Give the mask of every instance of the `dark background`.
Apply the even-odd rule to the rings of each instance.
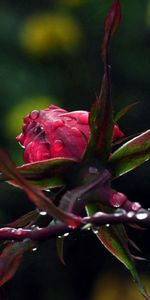
[[[15,1],[1,0],[0,5],[0,134],[1,146],[8,150],[17,164],[22,163],[22,150],[15,140],[16,135],[21,131],[22,118],[33,109],[42,109],[53,103],[69,110],[78,110],[83,109],[90,110],[91,105],[99,91],[103,68],[100,58],[100,43],[103,32],[103,20],[112,2],[107,0],[71,0]],[[37,251],[26,255],[20,268],[13,280],[5,285],[6,298],[10,300],[39,299],[46,300],[50,299],[95,300],[105,299],[110,300],[127,299],[143,299],[136,292],[136,287],[132,284],[130,276],[123,266],[104,249],[90,232],[81,232],[68,237],[65,244],[65,267],[60,262],[56,253],[55,241],[51,240],[39,246]],[[112,42],[111,55],[112,93],[115,112],[127,104],[139,101],[138,105],[120,122],[120,127],[127,136],[148,129],[150,125],[149,115],[150,107],[150,75],[150,0],[122,0],[122,23]],[[143,206],[148,207],[150,199],[150,190],[149,179],[150,167],[148,163],[116,181],[113,186],[126,194],[130,200],[141,202]],[[5,184],[1,184],[0,202],[0,222],[2,226],[33,208],[23,192]],[[129,233],[139,245],[147,258],[149,257],[150,248],[148,247],[149,231],[136,231],[129,229]],[[139,263],[139,271],[145,275],[146,285],[150,287],[150,261]]]

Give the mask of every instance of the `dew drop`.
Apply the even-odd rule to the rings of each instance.
[[[43,211],[39,211],[41,212],[39,213],[42,217],[43,216],[47,215],[47,212]]]
[[[91,227],[84,228],[88,231],[92,230],[91,229]]]
[[[83,230],[87,230],[87,231],[91,230],[91,224],[87,224],[83,226],[82,229]]]
[[[135,214],[133,211],[129,211],[127,214],[128,219],[129,218],[132,218]]]
[[[29,116],[32,120],[36,120],[39,116],[40,115],[40,111],[38,110],[33,110],[29,115]]]
[[[20,235],[22,235],[22,228],[20,228],[16,230],[16,234],[19,236]]]
[[[36,225],[34,223],[31,227],[31,229],[36,229]]]
[[[37,251],[37,248],[35,246],[32,250],[33,252]]]
[[[48,192],[51,192],[51,189],[49,188],[44,191]]]
[[[76,229],[78,227],[74,224],[73,226],[73,224],[68,226],[70,229]]]
[[[117,208],[118,207],[122,206],[126,200],[126,196],[123,194],[119,192],[114,192],[112,196],[111,201],[112,206]]]
[[[64,237],[59,235],[58,238],[61,239]]]
[[[136,214],[136,218],[139,220],[142,220],[147,218],[148,216],[148,212],[145,210],[141,210],[137,212],[139,213]]]
[[[22,134],[19,134],[16,138],[17,141],[20,145],[22,147],[25,139],[24,134],[20,133]]]
[[[99,233],[99,228],[98,227],[94,227],[93,230],[94,233],[97,234]]]
[[[20,141],[19,144],[21,147],[22,148],[24,149],[25,147]]]
[[[99,217],[103,216],[104,213],[102,212],[98,212],[94,214],[94,217]]]
[[[98,174],[98,169],[95,167],[89,167],[89,173],[94,175]]]
[[[56,140],[54,144],[52,146],[51,150],[56,152],[60,152],[64,147],[64,145],[62,141],[60,140]]]
[[[107,224],[104,226],[109,227],[110,227],[110,224]]]
[[[69,236],[69,233],[66,233],[62,236],[67,237]]]
[[[89,119],[88,113],[83,113],[79,115],[78,118],[78,123],[87,125],[88,123],[88,117]]]
[[[132,205],[132,210],[134,211],[138,211],[141,207],[140,203],[136,202],[135,201]]]
[[[98,235],[99,231],[94,229],[93,231],[96,235],[97,233]]]
[[[82,132],[77,128],[76,127],[72,127],[71,130],[71,134],[75,136],[80,137],[82,136]]]
[[[114,214],[114,215],[118,217],[124,215],[125,214],[125,210],[121,209],[117,209]]]

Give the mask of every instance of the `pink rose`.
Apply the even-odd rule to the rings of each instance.
[[[48,108],[40,111],[34,110],[28,115],[24,118],[23,131],[16,139],[25,149],[24,152],[24,159],[25,163],[30,163],[47,159],[60,157],[67,158],[72,158],[76,159],[81,160],[85,152],[90,135],[90,130],[88,122],[89,112],[85,111],[75,111],[69,112],[54,105],[52,105]],[[120,129],[115,124],[113,134],[113,141],[124,136]]]

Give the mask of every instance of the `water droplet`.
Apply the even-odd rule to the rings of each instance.
[[[132,211],[130,211],[127,213],[127,217],[131,218],[136,214]]]
[[[85,224],[82,228],[82,230],[89,230],[87,231],[91,230],[91,224]]]
[[[36,225],[34,223],[31,227],[31,229],[36,229]]]
[[[25,147],[23,146],[24,142],[25,139],[24,134],[20,133],[22,134],[19,134],[16,138],[17,142],[19,143],[21,147]]]
[[[110,227],[110,224],[107,224],[104,226],[109,227]]]
[[[102,212],[98,212],[94,214],[94,217],[99,217],[104,215],[104,213]]]
[[[93,232],[96,234],[100,233],[99,232],[98,230],[94,229],[93,228]]]
[[[141,210],[137,212],[136,217],[138,220],[142,220],[147,218],[148,216],[148,212],[146,210],[142,209]]]
[[[132,205],[132,210],[134,211],[138,211],[141,207],[140,203],[136,202],[135,201]]]
[[[98,169],[95,167],[89,167],[89,173],[94,175],[95,173],[95,175],[98,174]]]
[[[62,236],[66,237],[69,236],[69,233],[66,233]]]
[[[114,215],[118,217],[119,216],[121,216],[125,214],[126,213],[125,210],[121,209],[117,209],[114,214]]]
[[[97,234],[99,233],[99,227],[94,227],[93,230],[94,233]]]
[[[75,136],[80,137],[82,136],[82,132],[77,128],[76,127],[72,127],[71,130],[71,134]]]
[[[84,228],[87,230],[90,231],[91,229],[91,227]]]
[[[77,225],[76,224],[73,224],[68,226],[70,229],[76,229],[77,227]]]
[[[37,251],[37,248],[35,246],[32,250],[33,252]]]
[[[38,213],[42,216],[48,215],[47,214],[47,212],[43,211],[41,211]]]
[[[61,239],[64,237],[59,235],[58,238]]]
[[[51,192],[51,189],[49,188],[44,191],[48,192]]]
[[[33,110],[29,115],[29,116],[32,120],[36,120],[39,116],[40,115],[40,111],[38,110]]]
[[[19,235],[17,236],[22,235],[22,228],[18,228],[16,231],[16,234]]]
[[[87,125],[88,123],[89,114],[86,112],[83,113],[78,116],[78,123]]]
[[[114,192],[112,196],[111,201],[112,206],[117,208],[118,207],[122,206],[127,199],[125,195],[119,192]]]
[[[54,127],[54,129],[56,129],[63,126],[64,124],[62,120],[56,120],[53,125]]]
[[[25,146],[20,142],[19,143],[19,144],[24,150]]]
[[[56,140],[54,144],[52,145],[51,150],[52,151],[56,152],[60,152],[64,147],[64,145],[62,141],[60,140]]]

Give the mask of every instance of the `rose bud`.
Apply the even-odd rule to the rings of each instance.
[[[28,115],[24,118],[23,131],[16,139],[25,149],[24,152],[24,159],[25,163],[30,163],[58,157],[71,158],[81,160],[85,152],[90,135],[90,130],[88,122],[89,112],[85,111],[75,111],[69,112],[54,105],[52,105],[48,108],[40,111],[34,110]],[[115,124],[113,134],[113,141],[118,138],[125,136]]]

